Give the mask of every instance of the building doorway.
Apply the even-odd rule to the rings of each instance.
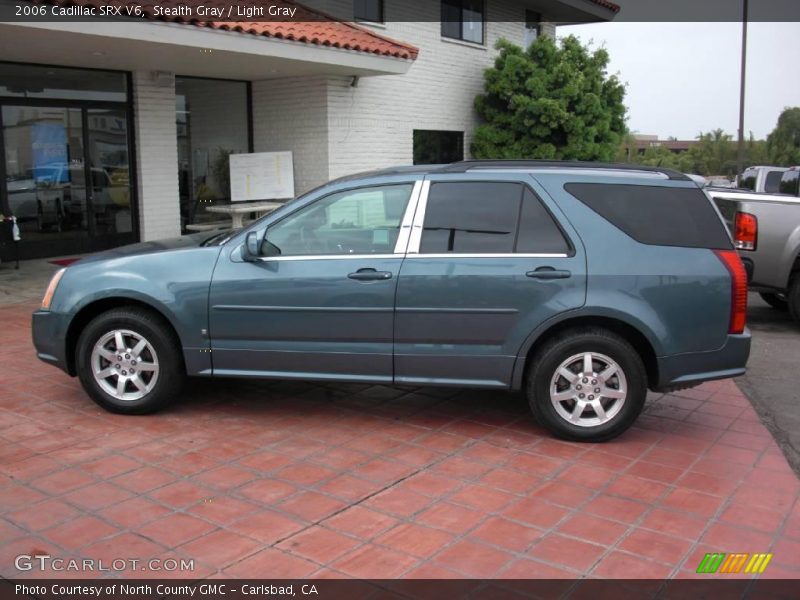
[[[58,82],[46,76],[36,81],[36,68],[26,69],[26,78],[2,77],[8,65],[0,66],[0,214],[17,217],[21,235],[20,252],[21,258],[35,258],[97,251],[137,241],[137,233],[127,104],[86,99],[52,99],[41,96],[69,85],[70,72]],[[72,70],[58,68],[53,73]]]

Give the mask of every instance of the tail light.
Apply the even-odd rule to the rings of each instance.
[[[736,212],[735,217],[734,230],[734,245],[737,249],[746,250],[755,250],[757,243],[758,224],[756,216],[748,213],[740,212]]]
[[[740,334],[744,331],[746,319],[747,301],[747,276],[743,263],[735,250],[714,250],[715,253],[727,269],[731,277],[731,303],[729,329],[729,334]]]

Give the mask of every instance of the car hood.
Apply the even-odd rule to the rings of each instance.
[[[224,231],[201,232],[173,238],[137,243],[119,247],[90,255],[81,259],[75,264],[83,264],[110,259],[131,257],[141,255],[168,252],[176,250],[198,247],[220,246],[229,240],[236,230],[228,230]]]

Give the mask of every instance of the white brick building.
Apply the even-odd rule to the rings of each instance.
[[[605,0],[307,0],[300,9],[304,22],[218,23],[204,28],[173,20],[57,21],[43,19],[0,24],[0,181],[0,213],[18,216],[23,230],[23,255],[31,257],[85,252],[139,240],[145,241],[178,235],[183,227],[204,217],[203,204],[229,198],[221,168],[227,152],[293,151],[295,189],[299,194],[331,179],[354,172],[393,165],[467,158],[475,124],[474,97],[482,91],[483,71],[492,64],[496,40],[503,38],[524,46],[536,34],[554,34],[556,22],[602,21],[614,18],[615,6]],[[321,22],[312,9],[334,17]],[[287,0],[263,4],[295,5]]]

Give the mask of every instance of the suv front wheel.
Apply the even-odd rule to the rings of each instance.
[[[527,395],[532,412],[539,423],[557,436],[568,440],[596,442],[609,440],[621,434],[631,426],[643,408],[647,390],[647,376],[642,359],[627,340],[608,330],[597,328],[568,330],[549,341],[533,356],[527,380]]]
[[[76,363],[78,375],[83,387],[96,403],[112,412],[127,414],[143,414],[153,412],[163,407],[178,393],[184,378],[184,371],[178,344],[164,320],[150,311],[138,308],[128,307],[108,311],[94,318],[81,333],[76,347]]]

